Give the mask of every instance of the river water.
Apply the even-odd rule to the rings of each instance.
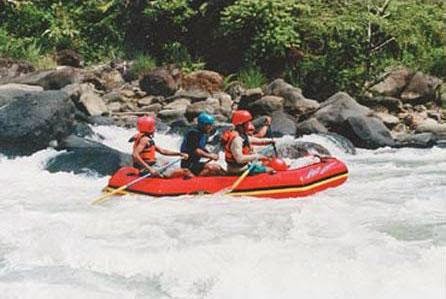
[[[0,298],[363,298],[446,298],[446,149],[401,149],[359,150],[357,155],[348,155],[330,141],[318,136],[310,136],[303,140],[321,143],[347,164],[351,173],[345,185],[306,198],[274,201],[218,196],[155,198],[135,195],[112,199],[102,206],[90,206],[91,202],[106,184],[107,179],[93,174],[50,173],[44,170],[45,162],[58,153],[50,148],[30,156],[13,159],[0,158]],[[127,140],[133,131],[112,127],[98,127],[94,130],[103,135],[105,144],[129,152]],[[181,137],[158,135],[156,140],[171,148],[177,147]],[[291,140],[286,138],[279,141],[284,145]]]

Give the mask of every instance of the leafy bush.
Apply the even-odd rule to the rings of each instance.
[[[306,95],[313,98],[323,99],[338,90],[344,90],[353,94],[361,93],[365,81],[372,80],[384,70],[395,65],[403,65],[440,76],[445,76],[446,38],[446,24],[444,15],[446,4],[444,0],[280,0],[223,0],[219,1],[201,0],[158,0],[144,1],[96,0],[74,1],[66,0],[0,1],[0,55],[37,61],[36,55],[48,55],[61,48],[73,48],[81,53],[87,62],[103,61],[113,58],[129,58],[138,53],[148,53],[159,63],[175,63],[187,72],[207,67],[225,73],[236,73],[245,68],[240,74],[246,82],[262,81],[260,77],[271,77],[284,76],[301,87]],[[152,63],[140,61],[134,67],[143,69],[148,68]]]
[[[221,26],[224,36],[233,41],[236,41],[246,53],[244,58],[246,63],[258,63],[265,60],[268,62],[277,57],[282,57],[286,55],[286,50],[291,47],[299,46],[300,40],[295,19],[299,14],[301,7],[295,0],[238,0],[232,5],[228,6],[222,11]]]
[[[133,63],[130,69],[130,73],[132,77],[136,79],[137,78],[142,74],[148,72],[156,67],[156,63],[155,59],[150,56],[149,56],[141,54],[136,57],[136,58],[133,62]]]
[[[252,66],[247,68],[240,71],[237,77],[237,81],[241,82],[245,88],[251,88],[260,87],[267,83],[267,79],[260,69],[261,68],[254,66]]]
[[[165,63],[170,63],[178,65],[184,73],[189,73],[195,71],[204,69],[205,63],[200,59],[194,60],[188,51],[186,47],[184,47],[181,43],[177,42],[172,42],[174,43],[169,43],[164,46],[162,52],[163,52],[162,59]]]

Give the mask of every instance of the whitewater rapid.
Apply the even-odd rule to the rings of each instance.
[[[446,149],[399,149],[359,150],[357,155],[346,154],[331,141],[319,136],[308,136],[301,140],[320,143],[345,162],[350,170],[349,179],[344,185],[303,199],[273,201],[223,196],[187,196],[175,198],[154,198],[135,195],[112,199],[102,206],[91,206],[90,202],[99,195],[108,178],[92,174],[50,173],[44,170],[45,162],[59,153],[49,148],[31,156],[12,159],[0,157],[0,298],[312,298],[446,298]],[[133,131],[114,127],[95,127],[95,131],[105,137],[102,143],[127,152],[131,149],[127,140]],[[156,135],[157,142],[169,148],[177,148],[181,136]],[[291,142],[291,138],[282,138],[281,143]]]

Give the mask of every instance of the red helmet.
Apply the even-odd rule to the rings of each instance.
[[[231,122],[235,125],[235,126],[240,125],[252,120],[252,116],[249,111],[245,110],[238,110],[233,113]]]
[[[155,130],[155,120],[153,117],[147,116],[142,116],[144,117],[139,117],[137,120],[137,128],[139,132],[144,133],[153,133]]]
[[[288,169],[288,166],[283,159],[277,158],[272,158],[272,159],[268,161],[265,165],[272,168],[277,171],[284,171]]]

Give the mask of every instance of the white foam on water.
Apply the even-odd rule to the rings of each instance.
[[[319,142],[345,161],[350,171],[349,180],[343,185],[306,198],[274,201],[211,195],[194,197],[158,198],[130,195],[112,199],[100,206],[93,206],[89,203],[99,195],[108,178],[66,173],[50,173],[44,170],[45,162],[59,153],[53,150],[43,150],[31,156],[12,159],[0,157],[0,291],[2,298],[343,298],[445,298],[444,288],[446,245],[446,150],[437,148],[427,150],[401,149],[359,150],[356,156],[346,154],[328,139],[311,135],[301,140]],[[135,131],[111,127],[94,127],[95,131],[106,137],[102,142],[119,150],[129,152],[132,145],[126,141]],[[168,148],[177,149],[181,137],[156,134],[157,142]],[[291,142],[286,137],[278,142]]]

